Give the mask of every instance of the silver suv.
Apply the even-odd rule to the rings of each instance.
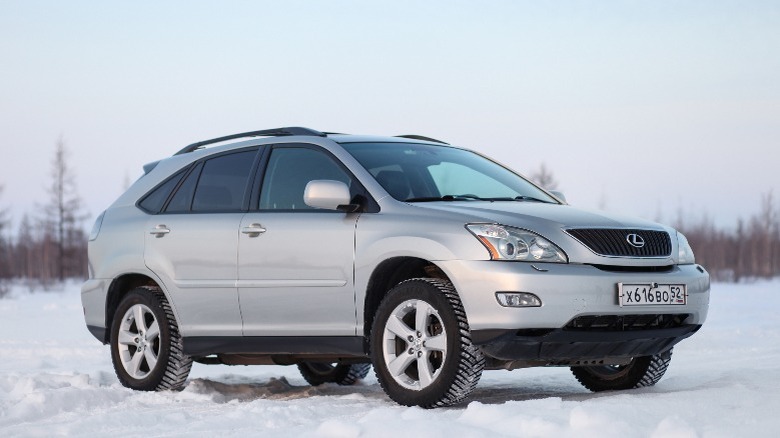
[[[698,331],[706,317],[709,300],[709,275],[696,261],[684,236],[669,227],[637,219],[578,209],[567,205],[562,195],[546,191],[479,153],[420,136],[380,137],[324,133],[304,128],[284,128],[231,135],[190,145],[171,157],[145,166],[145,174],[97,219],[89,239],[90,277],[81,290],[87,328],[100,341],[109,345],[115,370],[122,385],[139,390],[180,389],[193,363],[241,365],[260,364],[297,365],[308,382],[350,384],[366,376],[371,365],[388,396],[400,404],[436,407],[462,402],[475,387],[484,369],[512,369],[536,366],[567,366],[584,386],[594,391],[635,388],[655,384],[666,371],[674,344]]]

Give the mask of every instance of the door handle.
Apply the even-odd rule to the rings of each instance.
[[[167,234],[171,231],[166,225],[162,224],[160,224],[150,231],[150,234],[154,235],[159,238],[162,237]]]
[[[266,229],[262,225],[257,223],[253,223],[247,227],[243,227],[240,231],[244,234],[246,234],[250,237],[258,237],[262,233],[266,232]]]

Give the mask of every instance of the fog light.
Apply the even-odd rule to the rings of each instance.
[[[535,295],[531,293],[521,292],[496,292],[497,301],[504,307],[540,307],[542,304],[541,300]]]

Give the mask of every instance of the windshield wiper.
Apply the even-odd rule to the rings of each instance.
[[[447,201],[472,200],[493,202],[500,201],[528,201],[544,203],[553,203],[551,202],[529,196],[524,196],[522,195],[514,197],[494,197],[486,198],[464,193],[463,195],[449,195],[426,197],[416,197],[405,199],[404,202],[424,202]]]
[[[515,197],[514,200],[519,201],[529,201],[545,203],[553,203],[553,202],[542,200],[534,197],[521,195]]]
[[[544,203],[552,203],[547,201],[537,198],[529,196],[520,195],[515,197],[479,197],[468,195],[463,195],[469,197],[469,199],[477,199],[477,200],[493,202],[498,201],[528,201]]]
[[[416,197],[405,199],[404,202],[425,202],[446,201],[469,200],[484,200],[484,199],[474,195],[442,195],[444,196],[420,197]]]

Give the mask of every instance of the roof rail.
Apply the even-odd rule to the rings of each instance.
[[[325,137],[326,134],[312,129],[300,127],[283,127],[285,128],[280,128],[247,132],[220,137],[191,144],[177,152],[175,155],[185,154],[201,148],[206,145],[220,142],[239,138],[263,136],[290,136],[294,135],[311,136]]]
[[[439,140],[424,136],[418,135],[411,134],[407,135],[401,135],[395,136],[401,138],[406,138],[425,141],[433,142],[448,145],[450,144],[440,140]]]

